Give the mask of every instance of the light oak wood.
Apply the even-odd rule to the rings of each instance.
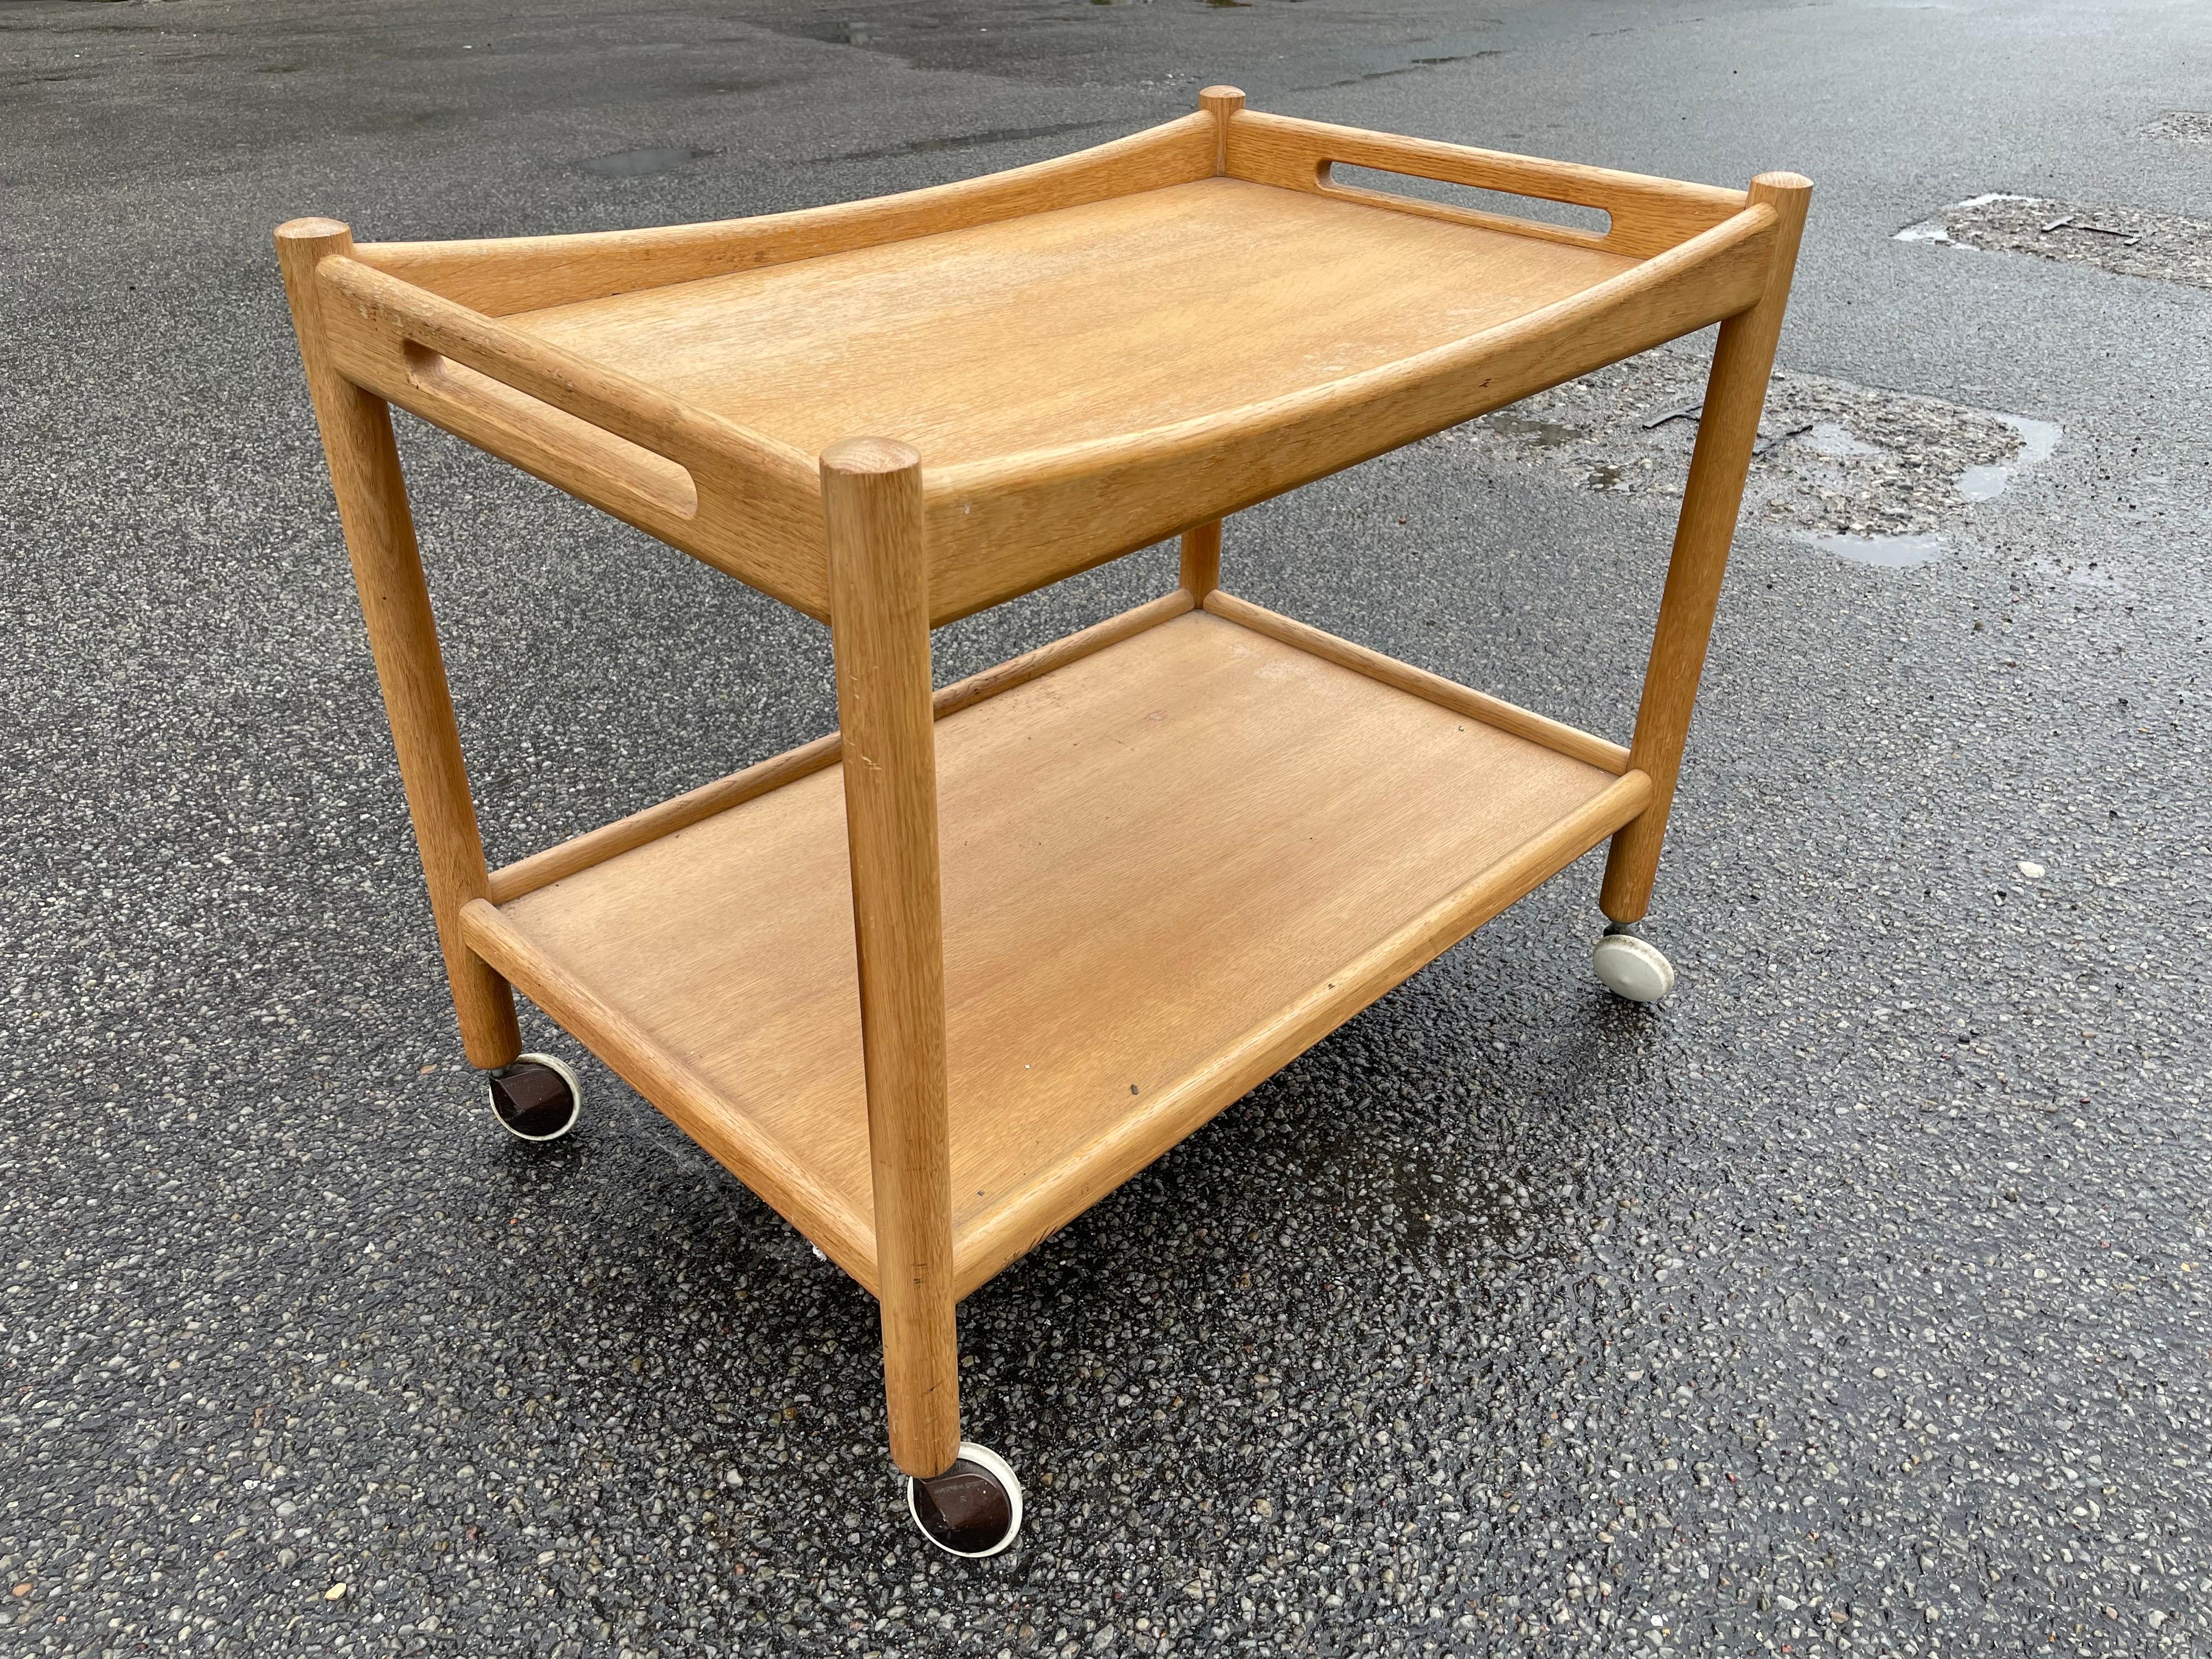
[[[842,738],[834,732],[490,872],[489,897],[499,905],[839,762]],[[1190,594],[1179,590],[940,689],[934,694],[933,709],[939,719],[1193,609]]]
[[[1227,120],[1224,170],[1231,176],[1272,185],[1334,197],[1341,200],[1642,258],[1666,252],[1725,222],[1747,206],[1742,191],[1245,111]],[[1390,192],[1334,184],[1328,174],[1332,162],[1604,210],[1611,222],[1603,234],[1512,216],[1477,211]]]
[[[934,617],[945,622],[1157,542],[1191,524],[1224,515],[1723,318],[1753,304],[1763,291],[1776,220],[1759,204],[1670,252],[1623,269],[1620,275],[1454,340],[1245,406],[1196,416],[1139,434],[1077,441],[1004,459],[932,466],[926,477]],[[1225,338],[1294,358],[1301,322],[1275,331],[1224,317]],[[1474,271],[1471,304],[1481,310],[1495,291]],[[1508,239],[1550,254],[1585,253],[1522,239]],[[1343,273],[1346,288],[1358,288],[1356,263]],[[1413,323],[1431,312],[1411,299]],[[1226,179],[1191,190],[1240,188]],[[1094,360],[1070,343],[1071,362]],[[1347,206],[1384,222],[1391,216]],[[1491,234],[1449,227],[1461,236]]]
[[[1764,174],[1747,193],[1261,114],[1216,86],[1190,118],[1054,161],[908,195],[717,224],[495,241],[354,246],[342,224],[295,221],[277,240],[470,1057],[493,1066],[517,1050],[511,979],[880,1299],[893,1458],[912,1474],[947,1468],[959,1438],[956,1301],[1368,1003],[1609,835],[1606,911],[1631,921],[1646,908],[1805,212],[1804,180]],[[1623,748],[1265,611],[1219,591],[1224,515],[1714,321],[1723,325],[1632,746]],[[395,403],[831,625],[842,731],[492,873],[486,872],[390,428]],[[1177,592],[933,695],[930,629],[1181,532]],[[1602,234],[1346,184],[1349,166],[1601,209]]]
[[[911,1475],[931,1478],[951,1467],[960,1442],[945,1045],[945,1012],[927,554],[923,542],[920,456],[896,441],[859,438],[834,445],[822,455],[848,859],[890,1441],[894,1462]]]
[[[1194,602],[1202,602],[1219,586],[1223,526],[1218,519],[1186,531],[1182,537],[1180,550],[1180,584],[1182,591]]]
[[[1617,775],[1631,769],[1629,751],[1619,744],[1393,659],[1218,590],[1210,592],[1203,602],[1207,611],[1394,687]]]
[[[1141,1163],[1234,1098],[1249,1066],[1316,1018],[1347,1018],[1389,979],[1344,975],[1410,927],[1437,948],[1634,815],[1649,789],[1210,614],[1188,613],[937,721],[956,1288],[963,1295]],[[842,793],[834,775],[819,771],[511,902],[501,913],[518,935],[702,1077],[721,1103],[722,1133],[804,1165],[837,1212],[784,1212],[816,1241],[869,1235],[873,1204]],[[527,966],[495,956],[529,990]]]
[[[1035,1182],[1020,1198],[987,1214],[959,1239],[963,1294],[989,1279],[1367,1006],[1606,838],[1649,799],[1649,780],[1632,771],[1603,787],[1376,944],[1220,1048],[1206,1060]]]
[[[434,420],[442,416],[500,436],[504,447],[548,458],[549,465],[565,462],[580,484],[588,484],[633,519],[648,519],[674,523],[697,516],[699,493],[689,471],[678,463],[410,341],[403,347],[408,377],[421,406]]]
[[[819,618],[826,615],[825,558],[812,454],[854,429],[890,432],[923,453],[933,623],[945,623],[1745,308],[1761,293],[1773,218],[1732,193],[1437,146],[1397,155],[1404,164],[1602,199],[1623,220],[1598,241],[1369,201],[1311,179],[1289,187],[1210,174],[1213,167],[1341,131],[1254,116],[1225,88],[1189,125],[1086,173],[1096,191],[1023,186],[976,195],[973,214],[907,206],[744,237],[723,225],[674,264],[639,264],[629,242],[579,289],[548,276],[538,304],[487,315],[452,295],[492,301],[453,275],[465,263],[507,259],[479,245],[329,261],[331,350],[344,376]],[[556,252],[550,238],[501,266],[503,296]],[[649,275],[698,270],[712,242],[721,274],[638,287]],[[444,295],[404,279],[436,272]]]
[[[866,423],[895,433],[937,468],[1092,439],[1115,438],[1266,401],[1444,345],[1589,288],[1633,267],[1625,257],[1400,215],[1231,179],[1210,179],[641,293],[513,313],[504,325],[806,454]]]
[[[613,367],[588,360],[350,258],[330,258],[319,268],[319,301],[333,365],[344,378],[819,619],[827,619],[827,588],[817,470],[811,454],[759,435]]]
[[[1214,164],[1212,171],[1216,175],[1225,175],[1228,171],[1228,130],[1231,118],[1246,108],[1246,96],[1241,89],[1225,85],[1216,85],[1201,89],[1199,99],[1200,112],[1214,122]]]
[[[498,965],[544,1012],[587,1045],[622,1079],[799,1231],[872,1296],[878,1291],[875,1239],[866,1211],[856,1211],[844,1193],[823,1186],[811,1170],[803,1153],[755,1133],[744,1119],[732,1112],[722,1092],[682,1052],[671,1049],[626,1010],[623,998],[594,990],[484,898],[462,907],[462,936],[471,949]]]
[[[514,999],[507,983],[470,949],[460,932],[459,910],[488,891],[487,869],[402,473],[385,404],[346,380],[334,367],[315,275],[322,262],[344,255],[352,243],[349,228],[334,221],[305,218],[278,228],[276,244],[410,814],[465,1049],[473,1065],[489,1067],[508,1064],[520,1050]]]
[[[1729,313],[1757,298],[1771,225],[1748,210],[1701,240],[1641,264],[1620,256],[1218,178],[641,294],[514,314],[496,326],[533,336],[562,362],[592,362],[750,434],[766,453],[800,456],[857,428],[896,432],[927,461],[933,620],[939,624],[1275,493]],[[731,548],[732,526],[716,562],[811,610],[804,573]],[[698,517],[654,530],[684,547],[720,522],[699,455],[671,452],[700,482]]]
[[[936,695],[935,710],[940,719],[1036,678],[1060,667],[1180,616],[1194,608],[1188,593],[1178,590],[1139,605],[1074,634],[985,670],[940,690]]]
[[[977,178],[877,198],[711,223],[575,234],[434,242],[361,244],[354,257],[402,280],[491,316],[668,286],[1056,210],[1199,179],[1219,172],[1219,121],[1209,110],[1068,155]]]
[[[1631,747],[1631,763],[1652,778],[1652,803],[1613,842],[1601,890],[1601,904],[1607,916],[1624,924],[1647,914],[1668,814],[1778,343],[1810,195],[1810,182],[1791,173],[1760,174],[1751,185],[1752,200],[1776,214],[1778,226],[1763,297],[1756,306],[1724,324],[1717,344]]]

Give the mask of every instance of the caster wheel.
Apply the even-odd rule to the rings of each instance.
[[[1023,1517],[1023,1491],[1012,1467],[994,1451],[973,1443],[963,1443],[950,1469],[929,1480],[908,1479],[908,1508],[917,1527],[933,1544],[951,1554],[975,1559],[995,1555],[1009,1547],[1018,1533]]]
[[[568,1135],[578,1119],[581,1098],[580,1085],[574,1071],[560,1059],[544,1054],[524,1054],[510,1065],[490,1073],[485,1079],[489,1103],[500,1123],[512,1134],[525,1141],[548,1142]]]
[[[1668,958],[1652,944],[1626,933],[1609,932],[1596,943],[1592,963],[1598,978],[1616,994],[1627,1000],[1641,1003],[1655,1002],[1665,997],[1674,986],[1675,972]]]

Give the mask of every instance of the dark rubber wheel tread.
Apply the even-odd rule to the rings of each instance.
[[[943,1474],[928,1479],[908,1479],[909,1510],[922,1534],[940,1548],[962,1557],[980,1558],[996,1554],[1011,1544],[1022,1522],[1022,1501],[1019,1483],[1005,1461],[987,1449],[963,1443],[953,1465]]]
[[[488,1075],[486,1081],[490,1104],[501,1126],[517,1138],[535,1142],[550,1141],[565,1136],[575,1126],[580,1106],[580,1090],[573,1073],[564,1064],[549,1056],[526,1054],[510,1065]]]

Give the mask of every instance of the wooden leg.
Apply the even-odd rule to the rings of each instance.
[[[1219,586],[1223,523],[1218,520],[1188,530],[1181,538],[1181,585],[1196,604],[1202,605],[1206,596]]]
[[[903,1472],[925,1480],[950,1469],[958,1451],[958,1376],[952,1252],[942,937],[927,563],[918,454],[902,443],[861,438],[834,445],[821,459],[867,1101],[878,1284],[891,1456]]]
[[[1767,287],[1758,304],[1721,325],[1631,749],[1630,766],[1646,772],[1654,785],[1650,804],[1613,838],[1600,902],[1608,918],[1623,924],[1640,920],[1648,909],[1686,735],[1770,376],[1810,192],[1809,182],[1793,173],[1770,173],[1752,181],[1750,199],[1772,207],[1780,221]]]
[[[328,360],[318,313],[314,270],[324,258],[351,252],[348,228],[329,220],[301,220],[278,228],[276,244],[425,875],[465,1048],[472,1065],[489,1069],[514,1060],[521,1044],[509,985],[463,941],[459,919],[463,906],[489,892],[486,864],[386,404],[340,376]]]

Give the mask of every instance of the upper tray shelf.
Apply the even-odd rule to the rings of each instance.
[[[1749,307],[1766,282],[1777,217],[1752,194],[1261,115],[1217,88],[1199,114],[1057,161],[897,197],[723,223],[574,236],[353,246],[341,225],[298,221],[282,234],[318,240],[314,306],[334,362],[345,376],[819,617],[828,607],[817,454],[848,437],[897,438],[921,454],[933,618],[940,623],[1120,555]],[[1340,163],[1595,207],[1611,219],[1600,234],[1344,185],[1332,172]]]
[[[1311,391],[1460,340],[1595,286],[1637,263],[1616,254],[1230,179],[1210,178],[963,229],[517,314],[507,320],[536,337],[622,371],[810,455],[856,433],[901,437],[936,468],[1017,454],[1036,447],[1121,438]]]

